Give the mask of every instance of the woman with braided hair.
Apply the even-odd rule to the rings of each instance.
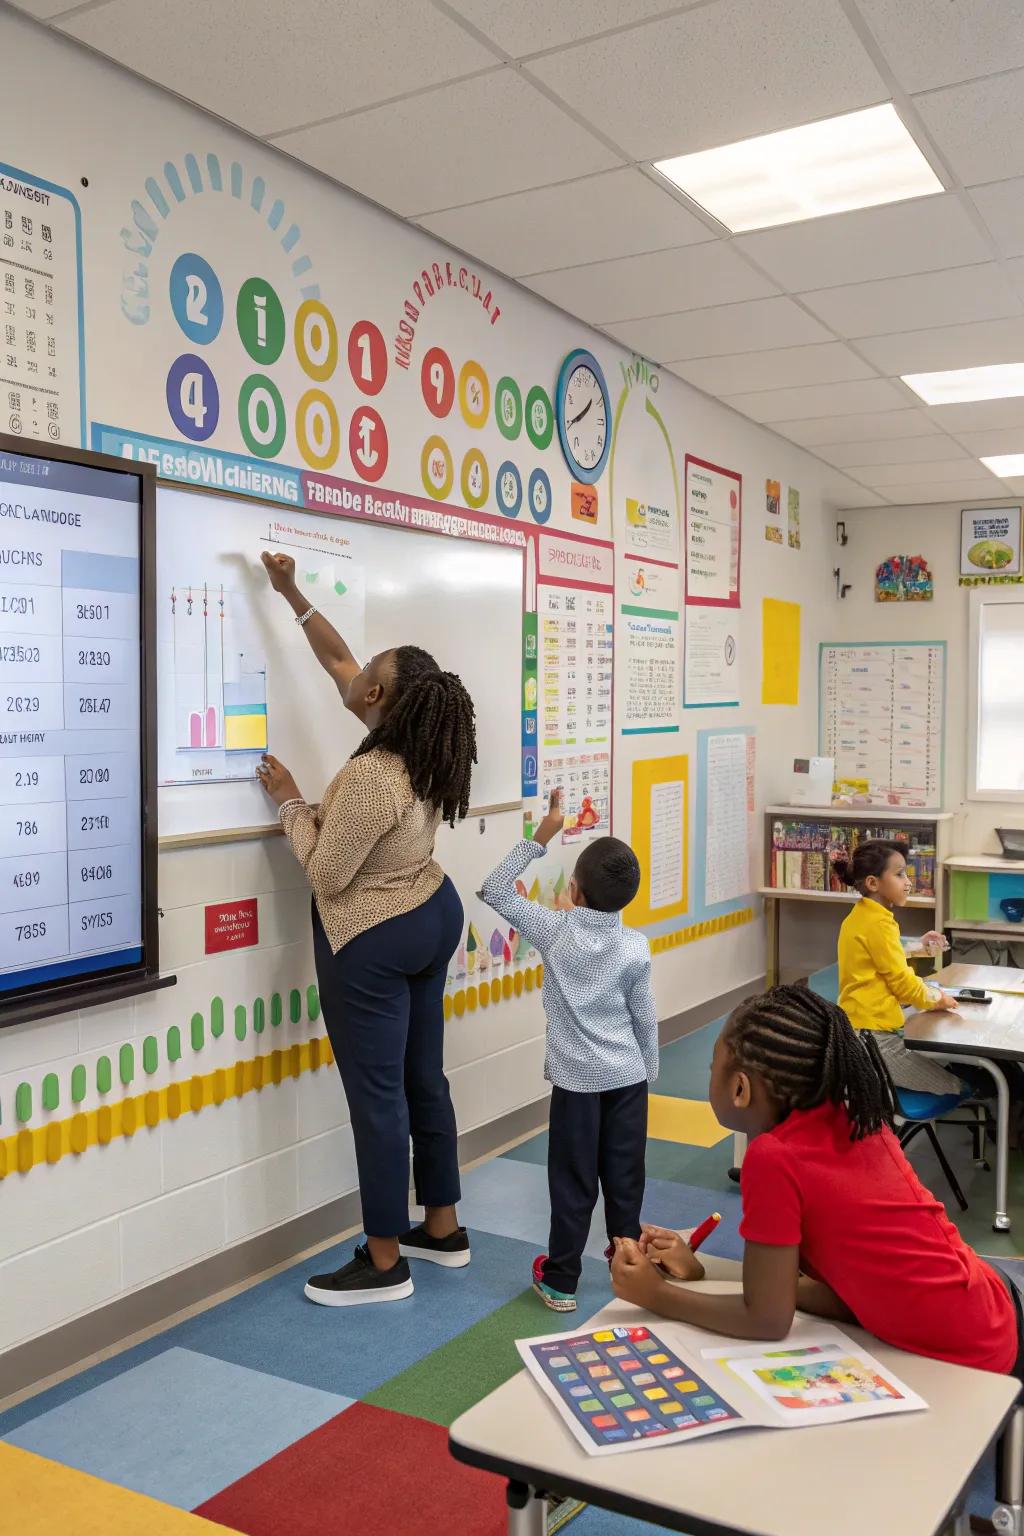
[[[304,1290],[310,1300],[332,1307],[403,1299],[414,1291],[407,1258],[423,1258],[452,1269],[470,1263],[470,1247],[455,1210],[460,1195],[456,1121],[443,1065],[443,997],[448,964],[462,933],[463,909],[455,888],[433,858],[435,834],[442,819],[453,825],[467,814],[476,745],[473,702],[457,675],[442,670],[426,651],[407,644],[377,655],[363,668],[325,617],[309,606],[294,580],[294,560],[282,554],[262,555],[271,585],[291,606],[318,660],[335,682],[345,705],[368,729],[363,741],[314,806],[306,803],[287,768],[266,754],[256,773],[279,810],[282,827],[311,884],[314,954],[324,1019],[350,1108],[366,1240],[342,1269],[311,1278]],[[416,1199],[426,1207],[423,1224],[409,1228],[408,1163],[411,1136]]]
[[[729,1018],[715,1046],[710,1087],[710,1104],[722,1126],[751,1138],[742,1168],[743,1294],[713,1295],[671,1284],[671,1280],[701,1280],[705,1271],[680,1234],[648,1225],[638,1242],[618,1239],[611,1273],[616,1295],[657,1313],[733,1337],[773,1341],[788,1334],[796,1310],[835,1320],[855,1321],[891,1345],[919,1354],[999,1373],[1021,1375],[1023,1360],[1021,1301],[1010,1278],[977,1257],[915,1174],[890,1127],[893,1107],[890,1084],[875,1045],[857,1034],[840,1008],[802,987],[779,987],[743,1003]]]

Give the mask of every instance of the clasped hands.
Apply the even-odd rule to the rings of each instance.
[[[655,1309],[658,1295],[663,1292],[669,1279],[692,1281],[702,1279],[705,1272],[698,1258],[689,1247],[685,1234],[658,1226],[643,1224],[640,1239],[615,1238],[615,1251],[611,1265],[612,1287],[617,1297],[647,1309]]]

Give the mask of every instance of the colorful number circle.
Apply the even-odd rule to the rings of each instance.
[[[425,489],[430,496],[437,500],[444,500],[451,490],[454,474],[452,455],[445,440],[437,435],[429,437],[424,446],[421,456],[421,478]]]
[[[169,291],[172,310],[181,330],[192,343],[207,345],[216,339],[223,323],[223,295],[220,282],[210,264],[203,257],[188,251],[177,258],[172,267],[169,280]]]
[[[550,443],[553,435],[554,417],[550,400],[545,390],[540,386],[533,386],[527,396],[525,414],[526,431],[535,449],[546,449]]]
[[[373,483],[378,482],[386,470],[388,459],[388,438],[384,422],[377,411],[367,406],[361,406],[353,414],[349,429],[349,455],[354,466],[362,478]]]
[[[276,292],[270,284],[259,278],[250,278],[241,285],[236,302],[236,324],[239,336],[248,355],[259,364],[270,365],[277,361],[284,347],[286,328],[283,308]]]
[[[296,411],[295,432],[302,458],[310,468],[321,471],[327,470],[336,462],[340,449],[340,437],[337,411],[331,398],[323,390],[311,389],[300,398]]]
[[[181,434],[192,441],[201,442],[208,440],[216,429],[219,418],[219,392],[213,373],[205,362],[197,355],[185,353],[176,359],[169,370],[166,383],[166,399],[169,412],[175,427]]]
[[[244,382],[239,395],[238,412],[239,427],[246,445],[254,455],[264,458],[275,458],[283,446],[287,425],[286,414],[281,394],[270,378],[257,373],[249,376]]]
[[[421,391],[426,405],[431,414],[440,419],[446,417],[452,408],[455,392],[455,377],[451,360],[443,349],[434,346],[425,353],[421,366]]]
[[[495,484],[496,499],[500,511],[509,518],[516,518],[520,512],[522,501],[522,481],[517,466],[511,461],[504,461],[498,471]]]
[[[552,508],[552,498],[550,482],[546,473],[538,467],[531,474],[528,487],[528,503],[530,512],[537,524],[544,524],[550,519]]]
[[[506,439],[515,440],[521,433],[523,416],[521,393],[517,384],[512,378],[506,376],[499,380],[495,392],[495,416],[499,430]]]
[[[479,509],[486,501],[489,489],[489,472],[486,460],[480,450],[474,448],[469,450],[463,459],[461,471],[461,486],[463,498],[468,506],[473,509]]]
[[[377,395],[383,387],[387,377],[388,360],[387,349],[382,333],[376,325],[367,320],[360,320],[353,326],[348,338],[347,355],[351,375],[358,388],[369,396]]]
[[[338,341],[336,325],[330,311],[320,301],[311,299],[303,302],[297,311],[294,326],[294,342],[297,358],[304,372],[318,382],[323,382],[331,377],[337,365],[338,355]]]
[[[458,388],[460,410],[464,420],[472,428],[480,428],[487,422],[490,400],[490,388],[487,375],[481,365],[473,360],[465,363],[460,371]]]

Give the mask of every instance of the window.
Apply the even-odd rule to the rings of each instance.
[[[1024,586],[1003,589],[981,588],[972,591],[970,615],[971,669],[970,703],[972,727],[969,766],[969,797],[984,800],[1024,800]]]

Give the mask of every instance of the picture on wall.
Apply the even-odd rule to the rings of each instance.
[[[960,585],[974,585],[1003,582],[1018,582],[1024,580],[1024,567],[1022,563],[1022,509],[1020,505],[995,508],[963,508],[961,517]]]
[[[879,602],[910,601],[932,601],[934,594],[932,574],[927,562],[922,555],[891,555],[877,567],[875,577],[875,600]]]

